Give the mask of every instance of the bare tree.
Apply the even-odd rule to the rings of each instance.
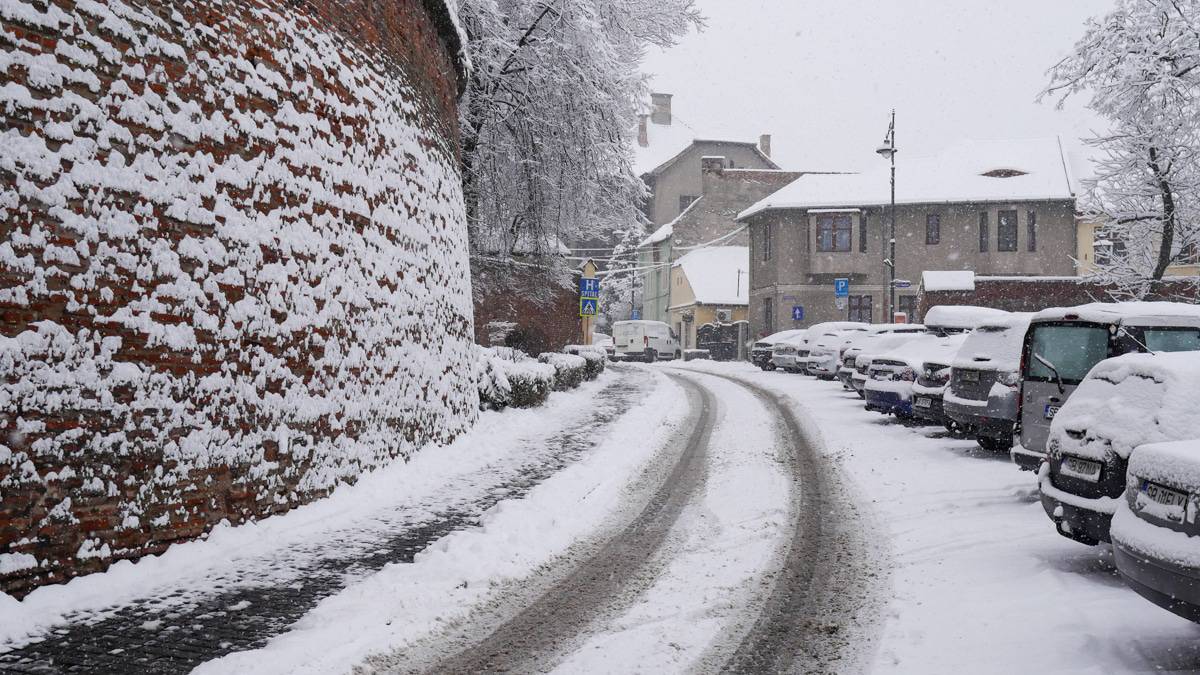
[[[1197,0],[1120,0],[1116,9],[1105,16],[1089,21],[1084,36],[1077,42],[1072,53],[1049,70],[1050,83],[1040,96],[1058,97],[1059,106],[1068,97],[1085,92],[1090,95],[1089,107],[1109,121],[1111,129],[1088,140],[1100,152],[1086,198],[1085,216],[1096,220],[1102,236],[1115,244],[1111,253],[1098,261],[1098,276],[1137,297],[1144,296],[1172,263],[1186,259],[1200,242],[1197,220],[1200,194],[1200,148],[1198,95],[1200,82],[1200,5]]]
[[[548,253],[557,242],[601,234],[624,243],[638,238],[645,227],[639,208],[647,189],[631,168],[637,106],[647,91],[638,67],[647,46],[669,47],[690,27],[702,22],[691,0],[460,0],[460,18],[469,38],[467,47],[474,66],[462,108],[464,186],[473,252],[505,256],[515,252]]]

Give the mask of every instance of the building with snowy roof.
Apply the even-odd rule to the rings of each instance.
[[[668,322],[679,336],[681,348],[688,349],[697,347],[697,329],[707,323],[727,323],[746,320],[749,294],[749,249],[744,246],[711,246],[688,252],[670,267],[672,305],[668,309]]]
[[[897,310],[916,316],[918,288],[924,271],[970,270],[985,275],[1032,276],[1069,276],[1075,274],[1076,231],[1075,182],[1059,138],[1000,141],[963,141],[931,157],[896,157],[896,279],[910,283],[897,289]],[[888,164],[883,162],[865,172],[856,174],[805,174],[740,213],[737,220],[749,226],[751,257],[751,331],[758,335],[830,320],[887,321],[888,268],[883,264],[891,200]],[[838,277],[850,279],[851,294],[842,304],[834,300],[833,281]],[[803,307],[803,321],[791,321],[794,307]]]

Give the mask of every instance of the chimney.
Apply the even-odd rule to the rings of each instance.
[[[771,134],[761,134],[759,141],[759,148],[763,154],[770,158],[771,155]]]
[[[651,93],[651,99],[652,107],[651,122],[662,125],[670,125],[672,121],[671,103],[672,95],[663,93]]]
[[[639,121],[637,142],[640,147],[648,147],[649,142],[647,125],[649,116],[646,114],[639,114],[638,117]]]

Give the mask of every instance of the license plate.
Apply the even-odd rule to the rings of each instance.
[[[1143,481],[1140,490],[1145,499],[1139,499],[1139,506],[1145,511],[1147,505],[1144,500],[1148,500],[1159,506],[1150,510],[1172,521],[1183,522],[1188,497],[1186,493],[1180,492],[1149,481]]]
[[[1046,404],[1044,412],[1045,419],[1053,419],[1055,415],[1059,412],[1061,406],[1057,405]]]
[[[979,375],[978,371],[962,371],[961,376],[961,380],[965,382],[979,382]]]
[[[1100,462],[1092,461],[1070,456],[1065,456],[1062,461],[1059,472],[1063,475],[1093,482],[1098,481],[1102,466]]]
[[[932,399],[928,397],[919,397],[916,399],[915,406],[923,408],[927,408],[931,407],[932,403]]]

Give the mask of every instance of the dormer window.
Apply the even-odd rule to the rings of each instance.
[[[1024,175],[1029,173],[1018,169],[1006,168],[998,168],[987,171],[981,174],[982,176],[994,178],[1009,178]]]

